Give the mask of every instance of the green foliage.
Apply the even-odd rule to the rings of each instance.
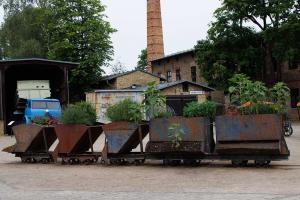
[[[168,130],[169,132],[168,131],[168,136],[171,140],[172,144],[172,147],[178,149],[176,148],[180,148],[182,140],[183,140],[183,137],[185,133],[183,129],[180,125],[181,124],[171,124]]]
[[[133,122],[137,123],[142,121],[143,117],[142,109],[142,105],[133,101],[129,99],[126,99],[108,108],[107,111],[106,115],[110,121],[111,120],[112,122],[121,121],[126,121]]]
[[[206,101],[202,103],[194,102],[192,102],[188,104],[184,107],[183,114],[186,117],[207,117],[214,118],[216,114],[216,105],[214,102],[210,101]]]
[[[72,96],[82,99],[84,96],[84,91],[89,88],[98,81],[102,74],[103,70],[101,67],[107,65],[113,54],[113,48],[111,40],[111,34],[115,32],[115,31],[106,20],[106,16],[104,14],[105,8],[99,0],[88,0],[90,1],[80,0],[65,1],[57,0],[51,0],[49,8],[50,12],[49,13],[51,20],[47,27],[49,36],[49,58],[62,60],[66,60],[80,63],[80,66],[73,69],[71,75],[70,80],[71,88],[74,92]]]
[[[287,112],[287,102],[289,98],[289,89],[286,84],[280,82],[274,85],[272,88],[268,89],[262,82],[256,81],[254,82],[250,80],[250,78],[243,74],[235,74],[229,81],[231,85],[229,89],[231,104],[238,105],[240,110],[242,114],[271,114],[278,113],[282,114]],[[245,104],[249,104],[245,106]]]
[[[155,119],[160,118],[169,118],[173,116],[172,113],[168,112],[156,112],[155,114],[154,112],[154,117]]]
[[[280,68],[282,63],[290,60],[293,66],[300,62],[300,56],[299,52],[300,46],[300,25],[299,2],[294,0],[277,0],[273,1],[267,0],[254,1],[244,0],[224,0],[221,7],[215,11],[215,21],[211,23],[207,39],[199,42],[196,46],[197,54],[197,61],[203,75],[208,82],[210,86],[220,89],[227,89],[229,85],[227,81],[234,73],[242,73],[254,79],[263,79],[270,85],[277,81],[280,76],[276,76],[275,70]],[[278,70],[277,74],[282,72]]]
[[[148,84],[148,88],[147,89],[144,93],[145,98],[143,102],[144,106],[145,104],[145,109],[147,114],[150,118],[151,119],[155,118],[155,113],[162,113],[166,111],[166,97],[162,95],[161,94],[160,90],[157,89],[157,84],[154,82],[152,82]]]
[[[286,84],[281,82],[274,84],[273,88],[270,89],[271,97],[271,98],[273,101],[274,102],[281,105],[286,105],[286,103],[289,99],[290,95],[290,90]]]
[[[63,124],[80,124],[91,125],[95,124],[97,119],[96,114],[96,109],[90,104],[86,102],[80,102],[73,105],[69,105],[65,110],[63,113],[62,118],[62,119]]]
[[[141,51],[141,52],[139,56],[138,57],[138,61],[136,69],[145,71],[147,67],[148,63],[147,58],[147,48],[142,50]]]
[[[258,81],[254,82],[251,81],[250,78],[243,74],[237,74],[232,77],[229,81],[231,85],[229,88],[230,97],[231,99],[231,103],[234,104],[240,105],[249,101],[256,103],[263,101],[266,101],[267,97],[268,90],[266,86],[261,82]]]
[[[29,5],[25,7],[19,12],[16,12],[14,15],[10,15],[6,17],[4,22],[1,27],[0,32],[0,39],[1,59],[12,58],[25,58],[34,57],[47,58],[47,44],[45,36],[45,31],[44,27],[46,22],[45,9],[33,7]]]

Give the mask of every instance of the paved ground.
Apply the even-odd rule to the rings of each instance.
[[[199,199],[204,200],[209,199],[232,200],[238,199],[245,200],[251,199],[264,200],[300,200],[300,124],[294,125],[295,133],[292,137],[287,139],[288,144],[291,151],[291,157],[289,161],[279,162],[274,162],[270,168],[256,168],[252,166],[245,168],[233,168],[228,162],[209,162],[195,168],[182,166],[178,167],[165,167],[157,163],[153,163],[143,166],[133,166],[111,167],[98,165],[92,166],[63,166],[59,164],[46,165],[38,164],[21,164],[19,160],[6,153],[0,153],[0,200],[33,200],[38,199],[49,200],[56,199],[58,200],[97,199],[109,200],[114,199],[123,199],[142,200],[151,199],[164,200]],[[6,137],[0,137],[0,149],[14,142],[14,138]]]

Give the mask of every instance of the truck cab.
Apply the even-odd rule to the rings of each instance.
[[[45,99],[31,98],[27,100],[24,116],[24,123],[29,124],[31,124],[33,119],[36,117],[43,117],[47,115],[48,115],[53,119],[61,120],[62,112],[61,106],[59,100],[55,99]]]

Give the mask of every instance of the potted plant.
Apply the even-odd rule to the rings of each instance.
[[[111,123],[104,125],[103,128],[106,138],[105,146],[102,152],[102,158],[105,162],[110,156],[120,154],[128,154],[141,143],[144,138],[148,132],[149,129],[147,124],[142,122],[144,116],[143,113],[143,106],[129,99],[126,99],[108,108],[106,115],[111,122]],[[143,149],[140,150],[143,151]]]
[[[161,153],[166,153],[173,154],[179,158],[181,154],[188,153],[203,154],[212,152],[214,147],[211,119],[216,115],[216,104],[210,101],[206,101],[203,103],[193,102],[188,104],[184,109],[184,116],[174,116],[162,111],[167,109],[161,104],[165,103],[165,98],[158,91],[154,92],[151,92],[151,96],[147,90],[146,92],[146,98],[145,102],[146,110],[154,110],[154,115],[150,116],[150,139],[147,145],[147,152],[160,154]],[[148,90],[156,90],[151,87]]]
[[[253,82],[246,76],[242,74],[238,74],[229,80],[231,84],[229,92],[231,102],[230,111],[226,115],[216,117],[216,137],[217,139],[216,150],[219,154],[232,155],[290,155],[282,133],[283,116],[287,111],[286,103],[289,97],[289,88],[283,83],[278,83],[273,87],[269,89],[261,82],[257,81]],[[266,164],[270,162],[267,160],[257,161],[255,162],[264,162],[259,164]],[[247,160],[243,161],[238,161],[246,163]]]
[[[64,111],[62,117],[62,124],[55,125],[55,131],[58,137],[59,143],[55,151],[59,157],[65,158],[71,158],[67,161],[74,162],[78,162],[81,160],[71,156],[77,154],[79,155],[87,153],[91,149],[94,154],[93,145],[98,138],[102,132],[102,126],[96,122],[97,120],[96,110],[90,103],[84,102],[80,102],[73,105],[69,105]]]

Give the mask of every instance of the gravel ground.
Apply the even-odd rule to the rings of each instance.
[[[233,168],[229,162],[221,162],[213,161],[204,163],[199,167],[187,167],[183,166],[173,167],[166,167],[157,162],[152,162],[142,166],[103,166],[99,164],[91,166],[68,166],[57,164],[44,165],[42,164],[22,164],[18,158],[4,152],[0,152],[0,200],[30,200],[41,199],[46,200],[58,199],[56,200],[99,199],[109,200],[112,199],[121,199],[144,200],[149,199],[168,200],[195,199],[246,200],[250,199],[267,200],[300,200],[300,124],[294,124],[295,134],[290,138],[286,138],[291,152],[291,156],[289,161],[273,162],[271,168],[255,168],[253,165],[246,168]],[[0,137],[0,149],[14,143],[14,138],[8,137]]]

